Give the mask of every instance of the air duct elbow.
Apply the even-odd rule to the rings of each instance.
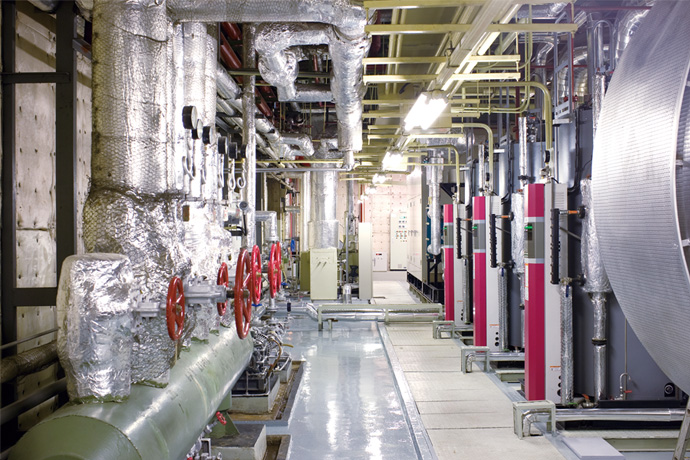
[[[256,222],[262,222],[266,223],[266,240],[269,242],[279,242],[277,213],[274,211],[256,211],[255,216]]]
[[[314,156],[314,147],[312,142],[308,135],[304,134],[283,134],[282,138],[282,142],[285,144],[295,146],[299,149],[301,155],[308,157]]]

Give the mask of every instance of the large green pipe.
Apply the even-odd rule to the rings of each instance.
[[[189,352],[184,352],[171,371],[169,385],[165,388],[132,385],[130,397],[121,403],[66,405],[30,430],[11,451],[10,460],[56,460],[60,459],[101,460],[181,460],[195,442],[249,362],[253,348],[253,339],[239,340],[234,324],[229,329],[221,328],[219,336],[211,335],[207,344],[193,343]]]

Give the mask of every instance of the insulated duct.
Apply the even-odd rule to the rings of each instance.
[[[310,175],[311,202],[309,228],[309,249],[338,247],[338,240],[339,221],[337,217],[337,199],[338,171],[334,169],[335,164],[325,163],[318,163],[313,166]],[[342,153],[337,150],[337,139],[322,139],[319,150],[314,156],[319,159],[336,159],[341,157]],[[320,172],[319,169],[327,169]]]
[[[362,60],[366,55],[370,42],[364,31],[366,20],[366,11],[362,6],[354,4],[347,0],[331,0],[318,2],[311,0],[250,0],[239,3],[227,0],[217,0],[210,2],[203,0],[169,0],[167,5],[176,20],[184,22],[195,21],[210,22],[259,23],[323,23],[335,26],[330,38],[330,50],[334,75],[331,81],[331,87],[338,117],[338,132],[339,148],[343,151],[360,151],[362,147],[361,120],[362,112],[362,99],[365,88],[362,82],[363,67]],[[245,66],[250,67],[245,59]]]
[[[275,242],[279,241],[278,230],[278,224],[277,213],[274,211],[255,211],[255,218],[257,222],[263,222],[267,224],[266,227],[265,239],[269,242]]]
[[[242,246],[251,249],[256,243],[255,213],[256,203],[256,118],[255,84],[256,77],[252,75],[244,77],[242,97],[242,105],[244,114],[242,132],[243,142],[245,146],[245,159],[243,165],[243,169],[246,174],[246,185],[242,192],[243,201],[249,204],[246,214],[246,225]],[[252,23],[245,26],[243,38],[243,63],[249,68],[256,68],[255,37],[255,27]]]
[[[354,39],[348,39],[339,35],[337,30],[326,24],[288,23],[270,23],[257,26],[257,50],[260,54],[259,69],[263,78],[278,89],[278,96],[281,101],[315,102],[335,100],[338,120],[338,139],[341,150],[346,151],[361,150],[362,145],[361,129],[362,99],[365,89],[362,82],[363,67],[362,60],[366,55],[369,47],[369,41],[364,34]],[[332,96],[316,90],[312,87],[297,87],[295,83],[299,70],[298,61],[299,53],[295,52],[294,47],[328,44],[333,65],[333,76],[331,80],[331,88]]]
[[[581,256],[581,261],[583,273],[585,277],[585,281],[584,290],[589,293],[606,293],[611,292],[611,287],[603,261],[602,256],[599,234],[595,225],[595,215],[593,207],[592,184],[591,179],[585,179],[580,182],[580,186],[582,197],[582,204],[585,208],[586,212],[582,227]]]
[[[607,354],[607,322],[606,299],[606,294],[598,292],[592,294],[592,301],[594,308],[594,331],[592,341],[594,348],[594,396],[597,401],[608,399],[607,392],[607,377],[608,373]]]
[[[662,370],[685,392],[690,392],[690,347],[688,303],[690,296],[687,243],[690,236],[690,173],[686,166],[690,160],[690,93],[687,86],[690,67],[690,27],[690,10],[685,1],[662,1],[655,4],[632,38],[612,78],[601,114],[594,146],[592,185],[595,224],[607,273],[616,296],[634,332]]]
[[[293,134],[289,134],[281,135],[270,121],[264,118],[255,119],[256,128],[257,132],[262,134],[267,140],[271,148],[264,148],[264,153],[275,159],[284,158],[292,159],[296,153],[303,156],[309,156],[313,155],[314,149],[310,139],[307,135]],[[242,106],[241,91],[238,85],[222,66],[218,64],[216,73],[217,77],[217,88],[219,97],[216,102],[217,104],[226,114],[231,115],[238,113],[243,115],[244,111]],[[257,145],[265,144],[262,138],[257,136]],[[290,146],[297,147],[298,150],[293,150]]]
[[[615,59],[616,63],[620,60],[626,47],[627,47],[642,21],[647,15],[650,10],[644,9],[626,11],[618,16],[616,21],[615,30]],[[654,4],[654,0],[641,0],[634,2],[630,2],[631,5],[637,4],[643,6],[650,6]]]
[[[429,190],[429,203],[428,216],[430,220],[430,243],[426,249],[432,255],[437,256],[441,254],[442,210],[440,202],[440,184],[442,180],[442,166],[437,166],[443,163],[442,152],[434,150],[429,153],[429,164],[426,168],[426,173],[427,183]]]

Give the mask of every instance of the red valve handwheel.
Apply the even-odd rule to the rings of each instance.
[[[215,415],[219,423],[223,424],[221,425],[226,425],[227,423],[226,419],[225,418],[222,413],[218,411]]]
[[[217,285],[223,286],[227,289],[229,281],[228,268],[226,263],[222,263],[219,269],[217,277]],[[226,313],[227,304],[227,300],[224,302],[217,302],[217,310],[219,315],[222,316]]]
[[[271,299],[275,297],[280,288],[282,280],[282,257],[280,243],[277,242],[272,245],[270,253],[268,268],[269,290]]]
[[[262,289],[262,267],[261,254],[258,245],[254,245],[251,256],[251,265],[252,281],[250,286],[251,298],[252,303],[257,304],[260,302]]]
[[[241,249],[238,259],[235,282],[234,293],[234,307],[237,332],[240,339],[244,339],[248,335],[251,321],[251,300],[245,297],[245,290],[250,290],[251,278],[251,273],[250,258],[246,249]]]
[[[184,323],[185,313],[185,300],[182,281],[179,277],[173,277],[170,282],[167,296],[166,307],[166,313],[167,327],[170,338],[174,341],[176,341],[181,337]]]

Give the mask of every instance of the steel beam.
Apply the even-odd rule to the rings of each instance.
[[[473,28],[473,24],[373,24],[365,26],[365,31],[373,35],[412,34],[435,34],[458,33],[467,33]],[[517,23],[515,24],[490,24],[485,28],[485,32],[492,33],[517,33],[536,32],[559,33],[572,33],[576,32],[578,28],[577,24],[565,23],[566,24],[542,23]]]
[[[426,82],[436,80],[436,75],[424,74],[411,74],[409,75],[363,75],[364,84],[376,83],[397,82]],[[495,72],[491,73],[478,73],[456,74],[450,76],[450,81],[472,81],[495,80],[511,80],[509,79],[519,80],[522,75],[518,72]]]
[[[59,280],[63,260],[76,253],[77,247],[77,189],[76,178],[77,156],[76,128],[77,124],[77,68],[76,53],[73,47],[73,41],[76,35],[75,28],[74,1],[66,1],[60,3],[56,16],[56,72],[69,75],[69,79],[56,83],[56,138],[55,142],[56,198],[56,251],[57,275]],[[54,305],[55,298],[47,305]]]

